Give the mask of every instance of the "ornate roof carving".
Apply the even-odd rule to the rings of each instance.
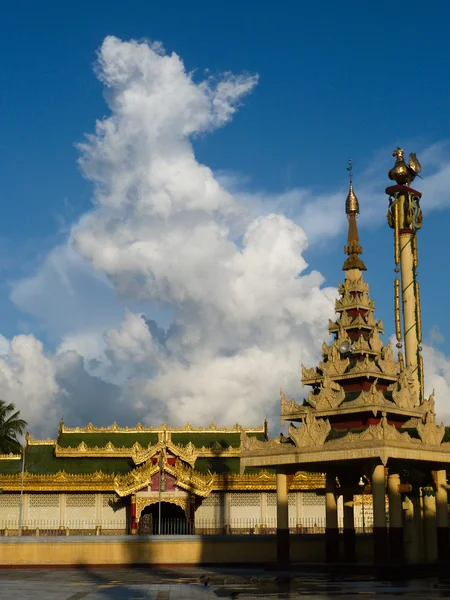
[[[296,427],[291,423],[289,426],[289,436],[293,441],[296,447],[319,446],[323,445],[331,429],[330,422],[326,419],[316,419],[312,411],[308,410],[305,415],[303,423],[300,427]]]
[[[231,427],[218,427],[215,423],[211,423],[208,427],[194,426],[187,422],[185,426],[181,427],[172,427],[164,423],[158,426],[145,427],[140,423],[133,427],[120,427],[114,422],[110,427],[97,427],[90,423],[85,427],[81,427],[69,428],[61,421],[59,433],[133,433],[150,432],[157,433],[168,432],[179,433],[183,432],[198,433],[209,433],[213,432],[220,433],[239,433],[243,430],[249,433],[265,433],[265,425],[255,428],[244,428],[238,423]]]

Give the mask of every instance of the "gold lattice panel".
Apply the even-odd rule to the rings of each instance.
[[[0,509],[3,508],[16,508],[18,509],[20,501],[20,494],[4,494],[0,495]]]
[[[314,493],[304,493],[302,496],[303,506],[315,506],[324,507],[325,505],[325,496],[323,495],[318,495]]]
[[[66,508],[78,508],[95,507],[96,504],[95,499],[95,494],[85,494],[82,493],[78,494],[67,494],[66,499]]]
[[[11,494],[9,493],[0,495],[0,527],[9,525],[8,521],[12,519],[17,521],[19,510],[20,498],[20,494]]]
[[[52,508],[59,507],[59,494],[30,494],[29,499],[29,504],[30,508]]]
[[[103,494],[102,497],[102,505],[104,508],[107,507],[111,507],[118,500],[118,496],[115,494]]]
[[[260,505],[260,493],[241,493],[237,492],[231,494],[231,506],[238,507],[256,507]]]
[[[202,501],[202,506],[207,507],[219,506],[223,505],[223,495],[219,493],[215,492],[212,492],[211,494]]]

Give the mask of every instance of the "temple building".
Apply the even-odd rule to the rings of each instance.
[[[276,476],[274,470],[248,469],[241,475],[240,458],[240,434],[262,441],[268,439],[267,422],[258,428],[244,429],[238,424],[230,428],[219,428],[213,424],[205,428],[195,428],[188,423],[185,427],[175,428],[164,425],[157,427],[120,427],[115,424],[106,428],[98,428],[90,424],[83,428],[69,428],[62,421],[56,439],[38,440],[27,434],[24,463],[21,455],[0,455],[0,529],[12,535],[20,528],[31,533],[39,530],[41,535],[58,531],[89,533],[169,533],[274,532],[276,527]],[[321,474],[309,475],[298,473],[292,481],[289,496],[289,516],[291,527],[296,530],[309,527],[318,531],[323,528],[325,515],[324,478]],[[161,524],[158,516],[161,506]]]

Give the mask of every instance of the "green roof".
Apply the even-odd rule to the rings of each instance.
[[[90,474],[100,471],[106,474],[123,474],[128,472],[134,468],[134,464],[130,459],[124,458],[63,458],[54,456],[54,445],[34,445],[27,447],[25,467],[29,473],[40,474],[53,474],[59,471],[64,471],[71,474]],[[0,469],[3,473],[2,465],[0,463]]]
[[[230,458],[210,457],[201,457],[196,460],[194,468],[201,473],[206,473],[209,471],[220,474],[225,473],[240,473],[240,459],[231,457]]]
[[[0,460],[0,474],[13,474],[20,473],[22,468],[22,460]]]
[[[120,432],[101,432],[72,433],[62,432],[58,439],[58,444],[62,447],[76,447],[83,442],[90,447],[104,447],[109,441],[116,447],[131,447],[137,442],[144,447],[158,443],[158,436],[157,432],[136,432],[132,433]],[[173,443],[181,446],[185,446],[190,442],[197,447],[211,447],[215,444],[219,444],[224,448],[233,447],[240,448],[240,433],[226,433],[206,431],[204,432],[186,432],[171,432],[171,438]],[[265,439],[263,431],[256,433],[249,433],[248,435],[261,440]]]
[[[97,433],[61,433],[58,439],[58,444],[63,447],[76,447],[83,442],[90,447],[103,447],[110,442],[116,447],[131,447],[137,442],[144,447],[158,443],[158,434],[150,432],[138,432],[134,433],[114,432]]]

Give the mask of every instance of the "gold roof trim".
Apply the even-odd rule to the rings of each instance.
[[[22,456],[21,454],[16,454],[10,453],[8,454],[0,454],[0,460],[21,460]]]
[[[157,444],[144,447],[137,442],[132,447],[117,447],[109,441],[104,447],[94,446],[88,446],[85,442],[81,442],[78,446],[72,447],[71,446],[65,447],[56,444],[55,449],[55,456],[62,458],[79,458],[80,456],[91,457],[114,458],[132,458],[136,465],[142,464],[166,448],[170,452],[193,466],[198,457],[239,457],[240,453],[240,448],[231,446],[224,448],[217,442],[210,447],[203,446],[199,448],[194,445],[190,442],[185,446],[178,445],[173,443],[169,440],[168,442],[158,442]]]
[[[198,433],[239,433],[242,431],[249,433],[265,433],[266,429],[264,424],[256,428],[251,428],[243,427],[238,423],[231,427],[218,427],[215,423],[211,423],[208,427],[194,426],[188,422],[184,427],[169,427],[165,422],[158,426],[145,427],[140,423],[133,427],[120,427],[114,422],[110,427],[96,427],[91,423],[84,427],[69,428],[62,422],[60,426],[60,433],[134,433],[151,432],[155,433],[166,432],[179,433],[183,432]]]
[[[92,474],[69,474],[64,471],[60,471],[54,474],[33,474],[25,471],[24,476],[24,489],[27,493],[33,491],[38,492],[51,491],[49,492],[78,491],[90,491],[95,492],[110,491],[114,491],[114,476],[98,471]],[[7,492],[20,491],[21,487],[21,473],[16,474],[0,475],[0,488]]]
[[[27,446],[35,446],[50,445],[55,446],[57,442],[57,440],[49,438],[45,439],[33,439],[29,433],[27,432],[25,438],[26,436],[26,442]]]
[[[257,473],[243,474],[236,474],[204,475],[182,466],[177,468],[166,467],[165,471],[177,477],[177,484],[184,489],[190,489],[195,492],[202,491],[206,495],[211,491],[267,491],[276,490],[276,476],[263,469]],[[102,473],[101,471],[89,475],[81,474],[70,474],[63,471],[54,474],[38,475],[25,472],[24,477],[24,492],[62,492],[66,491],[79,492],[87,491],[96,492],[118,491],[116,482],[122,477]],[[307,490],[323,489],[325,485],[325,474],[297,472],[294,477],[290,486],[291,491],[306,489]],[[0,476],[0,488],[7,492],[16,492],[21,490],[21,473]],[[141,469],[140,473],[141,477],[144,475],[145,469]],[[146,485],[140,481],[138,489]],[[159,468],[155,466],[152,471],[156,472]],[[213,480],[211,485],[211,476]],[[128,495],[125,491],[124,495]]]

